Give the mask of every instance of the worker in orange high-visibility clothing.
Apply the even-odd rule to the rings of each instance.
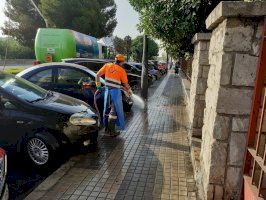
[[[124,88],[131,96],[132,91],[128,83],[128,80],[126,72],[121,65],[126,61],[124,55],[118,54],[115,58],[115,63],[108,63],[103,66],[98,72],[96,78],[96,84],[97,88],[101,88],[100,77],[105,75],[105,92],[104,105],[103,122],[106,128],[105,130],[112,136],[116,136],[120,133],[115,128],[116,125],[120,127],[120,131],[125,129],[125,123],[123,107],[122,100],[122,96],[121,89]]]

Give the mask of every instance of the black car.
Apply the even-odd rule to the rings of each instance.
[[[57,149],[65,144],[72,144],[76,143],[88,145],[88,144],[97,145],[98,129],[98,118],[94,111],[89,105],[84,102],[59,93],[48,91],[24,79],[3,73],[0,73],[0,146],[9,152],[22,152],[35,164],[39,166],[45,166],[54,158]]]
[[[1,147],[0,150],[0,199],[3,200],[8,200],[9,196],[8,187],[6,183],[7,167],[7,158],[6,153]]]
[[[73,63],[78,64],[84,66],[89,69],[96,73],[100,70],[103,65],[110,62],[114,62],[114,60],[102,59],[98,59],[80,58],[69,58],[67,59],[63,59],[62,61],[66,63]],[[139,87],[141,79],[141,70],[140,70],[136,67],[128,63],[124,63],[123,66],[127,73],[128,79],[130,85],[133,89]]]
[[[156,74],[155,75],[153,70],[152,72],[149,65],[148,68],[149,66],[148,71],[148,79],[149,83],[151,83],[155,80],[157,79]],[[134,62],[130,62],[128,63],[127,64],[134,67],[134,69],[138,70],[140,74],[142,70],[142,65],[143,64]]]
[[[114,62],[114,60],[104,59],[98,59],[82,58],[69,58],[65,59],[62,59],[62,62],[69,63],[78,64],[83,66],[91,70],[96,73],[100,70],[103,65],[109,62]]]
[[[34,66],[23,71],[16,75],[23,78],[45,89],[54,91],[71,96],[78,99],[82,100],[90,104],[90,106],[94,107],[94,102],[90,100],[94,98],[92,91],[90,96],[87,92],[85,94],[81,84],[83,79],[88,79],[95,80],[96,73],[89,69],[83,66],[75,64],[70,63],[66,63],[60,62],[62,63],[48,63]],[[128,112],[130,111],[133,104],[132,98],[127,97],[123,91],[122,95],[123,105],[125,111]],[[99,100],[98,107],[103,108],[103,98]],[[105,83],[104,79],[100,79],[103,86]]]

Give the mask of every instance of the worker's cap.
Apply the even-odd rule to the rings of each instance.
[[[115,58],[117,62],[118,61],[121,62],[125,62],[125,56],[121,54],[117,54]]]

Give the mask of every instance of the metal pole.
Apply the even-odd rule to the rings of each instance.
[[[144,34],[143,41],[143,51],[142,64],[142,68],[141,85],[141,94],[143,98],[143,99],[147,100],[148,98],[148,38],[146,34]]]
[[[41,12],[37,6],[34,2],[35,1],[31,0],[30,1],[39,14],[41,16],[45,23],[47,29],[49,27],[48,23],[48,19],[47,21],[44,16],[43,16]]]

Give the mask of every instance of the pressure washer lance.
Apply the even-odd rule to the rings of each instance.
[[[144,109],[145,107],[145,103],[142,98],[136,95],[132,92],[132,94],[128,93],[126,89],[122,88],[122,90],[127,98],[131,98],[136,105],[141,109]],[[94,104],[98,117],[99,122],[98,120],[99,126],[101,123],[101,116],[98,108],[97,101],[97,96],[101,91],[101,89],[97,89],[95,93],[94,94]]]

